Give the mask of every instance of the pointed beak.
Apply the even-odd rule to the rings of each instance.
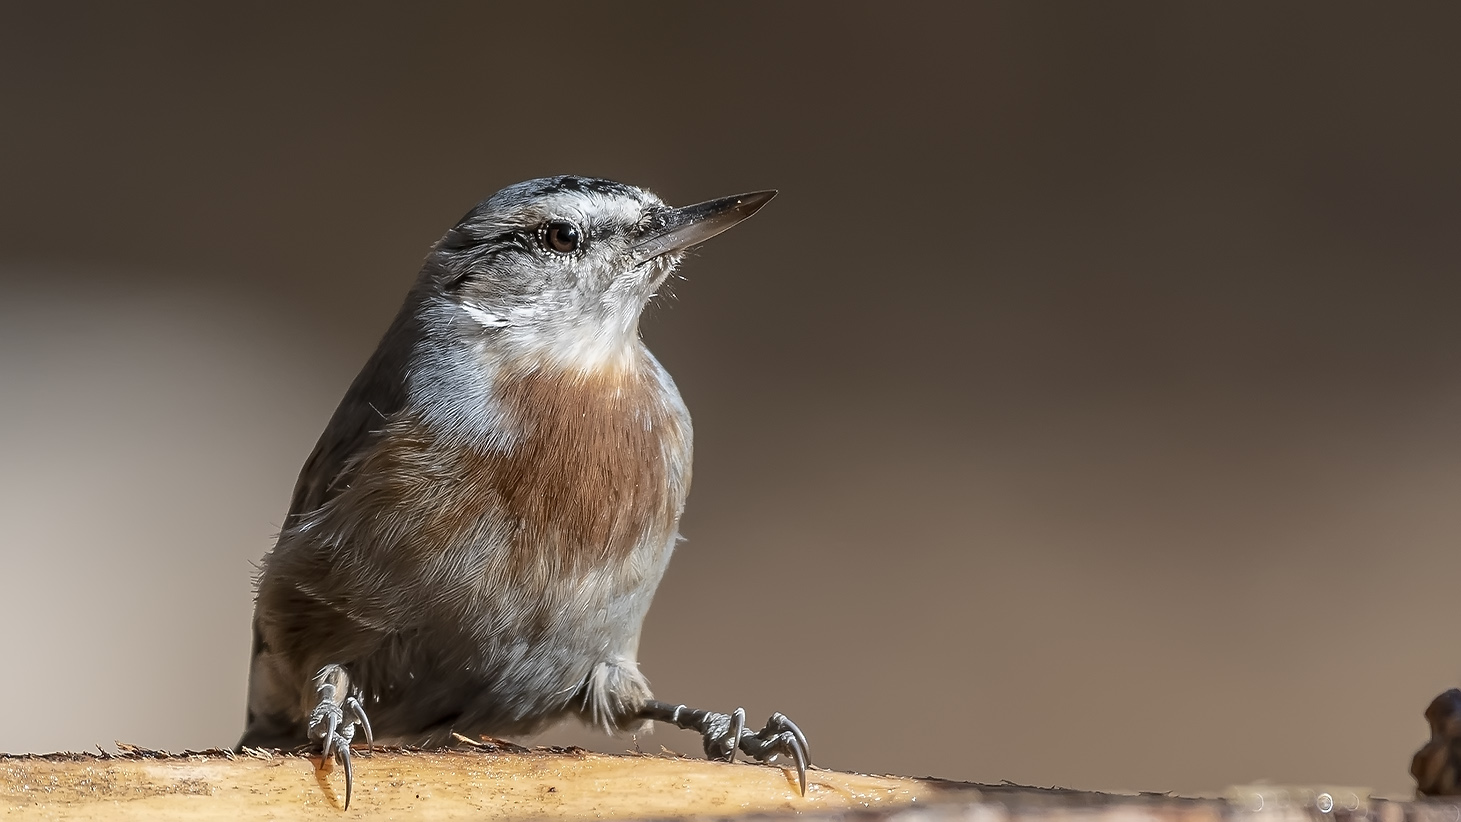
[[[773,198],[777,192],[770,190],[737,195],[659,212],[641,232],[628,249],[632,265],[637,266],[662,255],[682,251],[717,235],[748,218]]]

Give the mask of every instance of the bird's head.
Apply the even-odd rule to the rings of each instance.
[[[639,317],[648,301],[680,261],[685,250],[743,221],[772,198],[774,190],[749,193],[673,209],[644,189],[600,179],[562,176],[531,180],[505,188],[473,208],[434,248],[423,279],[434,297],[451,308],[453,325],[470,339],[490,347],[498,355],[570,370],[592,371],[628,360],[637,345]]]

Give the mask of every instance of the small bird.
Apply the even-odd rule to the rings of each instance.
[[[1452,688],[1435,697],[1426,710],[1425,716],[1432,733],[1431,740],[1414,754],[1410,770],[1416,781],[1418,794],[1424,797],[1461,796],[1461,690]]]
[[[344,768],[348,809],[353,783],[350,748],[358,726],[368,742],[437,746],[462,735],[518,736],[573,715],[612,734],[659,721],[701,733],[707,757],[730,761],[739,750],[759,760],[790,757],[805,795],[809,745],[800,728],[778,712],[758,731],[746,727],[744,710],[720,713],[655,701],[636,660],[643,620],[674,548],[691,477],[691,419],[673,381],[639,338],[640,314],[689,249],[748,218],[777,193],[763,190],[673,209],[642,188],[595,178],[560,176],[515,183],[478,204],[432,248],[398,315],[342,400],[299,475],[277,544],[262,562],[257,581],[247,719],[240,747],[318,746],[322,766],[338,761]]]

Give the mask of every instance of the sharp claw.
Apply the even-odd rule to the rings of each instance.
[[[763,763],[781,755],[789,756],[793,761],[796,768],[801,795],[805,797],[808,783],[807,774],[810,760],[809,749],[806,738],[797,725],[780,712],[772,715],[765,726],[759,733],[746,735],[748,743],[754,741],[754,745],[745,749]]]
[[[792,746],[792,754],[796,765],[801,795],[805,798],[807,790],[807,769],[809,757],[802,741],[798,738]]]
[[[795,723],[783,714],[777,713],[773,716],[773,720],[777,721],[785,730],[789,730],[794,736],[806,760],[810,762],[809,744],[806,736]]]
[[[743,708],[738,708],[730,715],[731,725],[728,736],[729,740],[729,751],[726,761],[731,763],[735,761],[742,736],[745,731],[746,714]]]
[[[344,770],[345,782],[345,798],[343,810],[348,811],[351,801],[353,785],[353,771],[349,745],[346,743],[338,748],[337,751]]]
[[[339,717],[332,712],[327,715],[327,725],[322,744],[322,762],[330,759],[332,750],[336,742]]]
[[[373,752],[373,733],[367,716],[359,699],[354,696],[347,698],[346,704],[352,712],[355,719],[362,727],[365,734],[367,746],[366,750],[368,755]]]

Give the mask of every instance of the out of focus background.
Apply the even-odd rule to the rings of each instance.
[[[1257,779],[1361,785],[1404,796],[1430,697],[1461,681],[1461,549],[1461,76],[1455,4],[1011,4],[381,5],[6,4],[0,14],[0,751],[87,749],[117,740],[164,749],[232,745],[243,725],[253,564],[271,545],[300,465],[436,239],[479,199],[518,179],[572,171],[646,185],[676,204],[773,186],[783,194],[751,222],[703,248],[644,325],[645,338],[676,378],[696,419],[696,475],[680,549],[649,615],[640,661],[663,699],[792,715],[810,734],[817,764],[844,769],[1100,789],[1206,792]],[[694,735],[664,730],[638,743],[698,753]],[[620,750],[633,743],[566,730],[553,736]]]

